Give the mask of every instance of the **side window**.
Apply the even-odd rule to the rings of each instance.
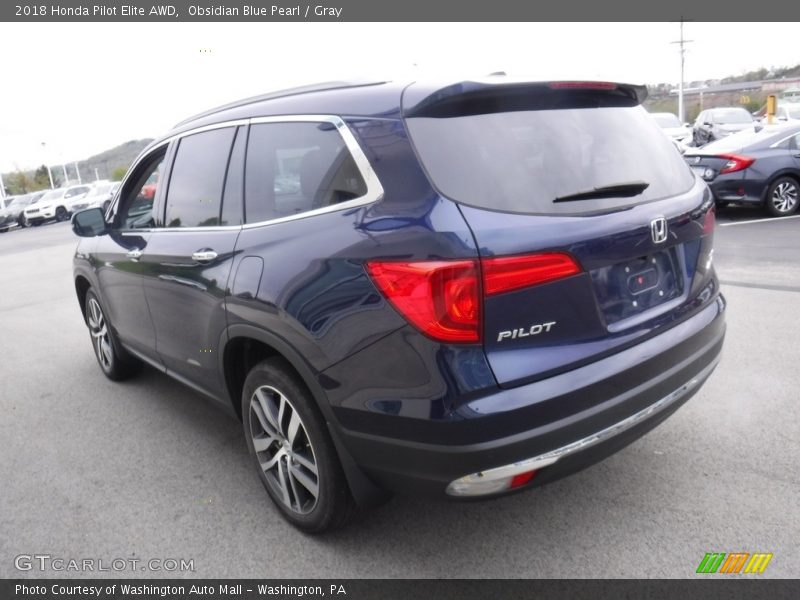
[[[334,126],[329,123],[288,123],[257,123],[251,126],[247,149],[245,187],[245,216],[247,224],[289,216],[351,200],[367,194],[367,187],[343,139]]]
[[[128,181],[122,191],[120,201],[120,208],[116,223],[119,228],[125,229],[150,228],[154,226],[153,207],[156,191],[160,181],[160,176],[163,171],[163,164],[166,151],[166,146],[144,163],[136,176]]]
[[[71,189],[67,191],[65,195],[65,199],[67,199],[81,195],[87,193],[89,190],[88,186],[82,186],[80,187],[76,187]]]
[[[228,161],[235,131],[234,127],[228,127],[185,136],[180,140],[171,172],[166,202],[165,227],[194,227],[220,225],[221,201]]]

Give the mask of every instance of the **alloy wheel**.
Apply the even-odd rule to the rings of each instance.
[[[781,181],[774,189],[772,194],[771,201],[777,212],[782,213],[789,213],[793,211],[798,202],[798,190],[797,185],[789,181]]]
[[[68,217],[68,215],[66,209],[62,207],[58,207],[56,210],[55,216],[57,221],[61,222],[65,221]]]
[[[87,317],[87,321],[92,339],[93,344],[97,358],[104,370],[111,369],[113,362],[113,350],[105,318],[99,304],[94,298],[90,298],[87,305],[88,312]]]
[[[253,445],[258,462],[275,497],[294,513],[308,514],[316,507],[319,495],[319,478],[317,462],[312,444],[300,415],[289,399],[276,388],[264,385],[255,390],[250,405],[251,416],[250,423]]]

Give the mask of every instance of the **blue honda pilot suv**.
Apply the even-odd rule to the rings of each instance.
[[[550,482],[610,455],[663,421],[697,391],[718,363],[725,333],[724,303],[712,265],[713,197],[641,106],[645,87],[605,82],[521,82],[493,76],[485,80],[427,83],[328,84],[261,96],[214,109],[183,122],[148,147],[133,164],[107,212],[92,208],[74,215],[72,227],[80,238],[74,261],[75,288],[100,368],[111,380],[127,379],[147,363],[220,403],[239,418],[261,482],[282,515],[302,530],[320,532],[343,524],[360,507],[376,504],[391,490],[456,498],[491,497]]]

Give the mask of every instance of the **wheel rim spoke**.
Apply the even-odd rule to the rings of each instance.
[[[297,463],[298,463],[308,470],[315,476],[319,475],[318,474],[316,465],[312,462],[299,453],[294,453],[293,457]]]
[[[93,344],[98,360],[105,369],[109,368],[113,361],[113,350],[107,326],[106,326],[103,314],[98,302],[94,298],[90,298],[88,306],[87,322],[90,330],[90,334],[93,340]]]
[[[296,480],[315,498],[318,496],[318,484],[314,481],[301,470],[291,465],[289,467],[289,471],[292,477]]]
[[[251,417],[249,425],[253,449],[260,467],[265,475],[266,482],[276,498],[295,513],[305,514],[311,512],[316,506],[319,493],[319,476],[314,450],[299,412],[287,397],[277,389],[264,385],[254,391],[250,404]]]

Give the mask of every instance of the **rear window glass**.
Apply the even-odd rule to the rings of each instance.
[[[742,109],[728,109],[724,110],[714,110],[711,114],[714,123],[745,123],[752,122],[752,116],[746,111]]]
[[[658,125],[662,128],[674,128],[681,127],[681,123],[678,118],[674,115],[670,113],[654,113],[652,115]]]
[[[516,213],[575,215],[614,211],[685,192],[694,184],[694,177],[677,150],[642,107],[636,106],[506,112],[444,118],[408,118],[407,123],[412,139],[424,165],[439,191],[453,200],[477,207]],[[600,188],[647,183],[643,191],[621,197],[594,197],[572,201],[553,201]]]

